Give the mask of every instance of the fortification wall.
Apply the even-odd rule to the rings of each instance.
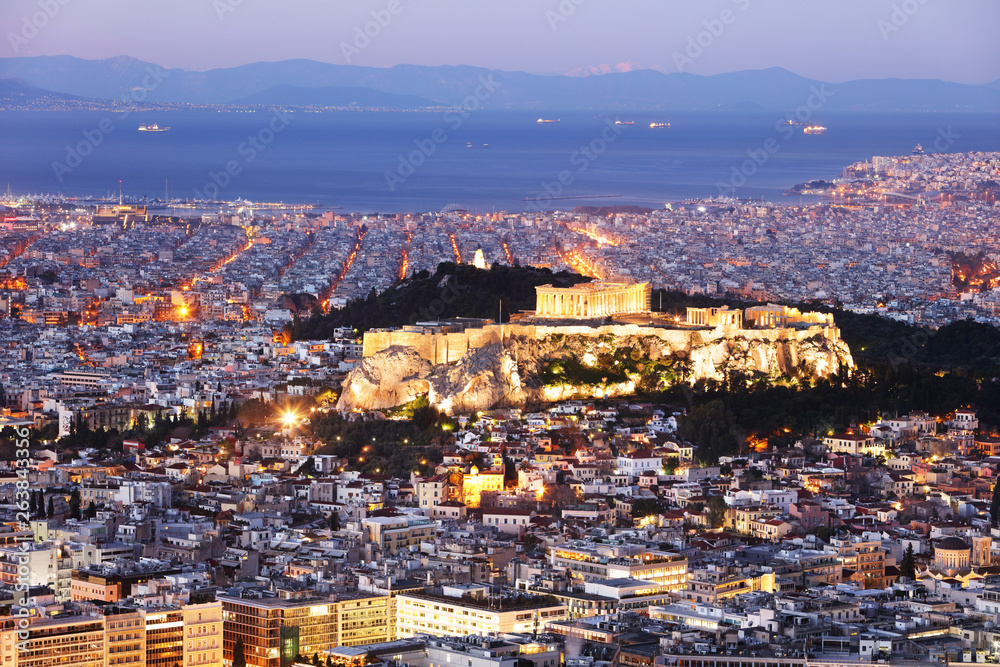
[[[453,333],[421,333],[410,331],[388,331],[368,332],[364,335],[363,357],[370,357],[392,346],[410,347],[421,357],[435,365],[458,362],[469,350],[500,342],[501,338],[522,337],[532,340],[540,340],[553,335],[570,335],[591,337],[612,336],[619,338],[630,336],[650,336],[659,338],[674,349],[684,349],[706,345],[722,340],[740,337],[749,340],[774,343],[806,340],[820,334],[834,343],[840,340],[839,328],[819,325],[803,328],[782,327],[745,329],[724,327],[687,329],[672,329],[631,324],[615,324],[598,326],[574,325],[495,324]]]

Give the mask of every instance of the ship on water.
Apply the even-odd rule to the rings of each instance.
[[[633,121],[626,121],[616,120],[615,125],[633,125],[636,123]]]
[[[562,119],[550,119],[538,118],[536,122],[539,124],[556,123],[560,123]]]
[[[160,127],[155,123],[149,125],[140,125],[138,129],[139,131],[150,132],[164,132],[169,131],[173,128],[169,127]]]
[[[670,128],[671,124],[668,122],[651,122],[649,127],[652,129]]]
[[[471,149],[485,149],[489,147],[489,143],[478,144],[474,144],[471,142],[467,142],[466,148]]]
[[[822,134],[826,132],[827,128],[823,126],[819,125],[810,125],[802,129],[803,133],[812,135],[817,134]]]

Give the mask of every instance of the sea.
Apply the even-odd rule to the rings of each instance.
[[[723,196],[787,204],[806,200],[787,191],[798,182],[839,177],[847,165],[879,155],[909,155],[918,143],[928,152],[1000,151],[1000,115],[956,113],[823,113],[807,120],[828,128],[824,134],[805,135],[800,127],[783,126],[785,114],[719,111],[684,114],[543,112],[544,119],[560,122],[538,123],[539,111],[347,111],[331,112],[217,111],[147,112],[0,112],[0,191],[85,197],[117,196],[119,188],[130,198],[234,200],[312,204],[350,212],[428,212],[453,207],[476,212],[569,209],[579,205],[603,206],[632,204],[656,209],[675,202]],[[141,132],[140,124],[172,128],[165,132]],[[650,123],[670,123],[670,127],[651,128]]]

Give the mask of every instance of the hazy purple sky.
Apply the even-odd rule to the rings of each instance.
[[[585,67],[626,62],[677,72],[679,61],[687,72],[706,74],[780,66],[805,76],[833,82],[859,78],[908,77],[979,83],[1000,79],[999,0],[508,0],[0,0],[0,24],[4,37],[0,56],[67,54],[90,59],[127,55],[169,66],[199,70],[298,57],[346,65],[341,43],[354,44],[355,28],[363,28],[376,12],[398,2],[401,9],[361,53],[353,54],[351,64],[385,67],[403,63],[427,65],[460,64],[543,73],[562,73]],[[39,31],[14,51],[11,35],[24,35],[25,23],[46,4],[63,4]],[[703,50],[684,51],[700,34]],[[707,33],[706,22],[715,28],[718,36]]]

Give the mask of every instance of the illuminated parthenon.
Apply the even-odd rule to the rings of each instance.
[[[562,288],[546,285],[536,287],[536,317],[563,318],[597,318],[620,314],[650,313],[651,285],[647,282],[637,284],[633,283],[606,281],[595,281],[566,288]]]

